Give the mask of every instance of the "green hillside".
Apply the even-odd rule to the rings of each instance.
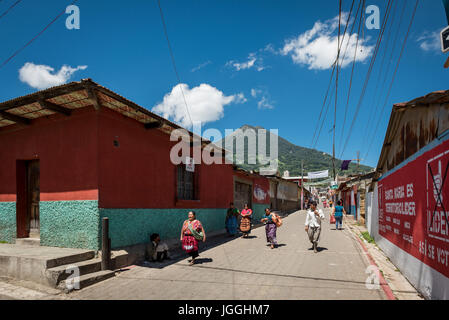
[[[278,137],[278,160],[279,170],[281,174],[286,170],[288,170],[291,176],[301,176],[301,160],[304,160],[304,176],[308,172],[319,171],[329,169],[329,173],[332,174],[332,156],[326,153],[313,149],[306,148],[294,145],[281,137]],[[267,165],[255,164],[248,164],[248,144],[245,140],[244,149],[245,160],[244,164],[237,164],[237,166],[243,169],[257,171],[260,167],[264,167]],[[356,163],[351,163],[348,170],[340,173],[340,169],[342,161],[337,159],[336,162],[336,172],[342,174],[355,174],[357,171],[357,167]],[[248,125],[245,125],[240,128],[244,132],[248,129],[253,129],[256,133],[263,127],[256,127]],[[368,172],[374,169],[360,164],[359,172]],[[234,150],[240,151],[236,145],[236,140],[239,136],[234,132],[232,136],[234,143]],[[267,131],[267,154],[269,155],[270,140],[269,131]],[[216,143],[224,147],[224,139]],[[236,159],[234,155],[234,162]]]

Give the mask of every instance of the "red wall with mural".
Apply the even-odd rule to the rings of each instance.
[[[70,117],[59,115],[54,115],[33,120],[32,124],[28,126],[11,125],[0,129],[0,144],[1,148],[0,155],[0,201],[16,201],[17,186],[16,181],[16,160],[29,160],[40,159],[40,201],[72,200],[98,200],[97,132],[96,125],[97,118],[94,109],[83,108],[85,109],[75,110]]]
[[[263,177],[254,177],[253,198],[254,203],[267,204],[271,203],[270,202],[269,190],[270,186],[269,181],[267,178]]]
[[[199,177],[199,201],[176,201],[176,166],[171,163],[170,156],[171,147],[177,143],[170,141],[170,136],[156,129],[146,130],[143,125],[131,119],[104,108],[101,112],[99,123],[99,165],[100,197],[100,208],[226,208],[232,199],[233,194],[232,165],[195,165],[195,170]],[[118,140],[119,146],[114,147],[114,140]]]
[[[449,166],[449,140],[420,156],[403,167],[382,179],[378,182],[379,204],[379,234],[400,248],[449,278]]]

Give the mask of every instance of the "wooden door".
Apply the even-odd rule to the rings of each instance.
[[[252,203],[252,185],[247,184],[239,182],[236,181],[234,187],[234,205],[238,210],[242,210],[243,209],[245,204],[247,204],[251,209]]]
[[[39,160],[35,160],[27,162],[27,205],[27,215],[29,218],[30,237],[34,237],[39,236],[40,223],[39,214],[40,190],[40,173]]]

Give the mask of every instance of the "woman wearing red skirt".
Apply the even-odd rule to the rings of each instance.
[[[183,224],[180,241],[182,242],[182,248],[193,258],[189,262],[190,265],[193,265],[195,263],[195,259],[199,256],[198,251],[198,240],[205,242],[206,240],[206,236],[205,231],[200,221],[196,219],[196,215],[194,211],[190,211],[188,215],[188,219]]]

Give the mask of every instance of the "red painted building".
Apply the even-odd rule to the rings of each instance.
[[[252,205],[266,206],[270,201],[267,195],[269,186],[267,179],[235,171],[231,164],[196,164],[193,172],[187,171],[185,165],[174,165],[170,158],[170,151],[179,141],[170,141],[170,134],[181,127],[152,113],[119,95],[89,80],[82,80],[15,99],[0,104],[0,144],[2,148],[0,155],[0,240],[14,242],[16,238],[39,237],[41,245],[98,249],[100,245],[100,222],[102,217],[109,217],[112,248],[132,245],[148,241],[148,235],[156,231],[166,238],[177,237],[189,210],[194,209],[208,231],[223,229],[226,211],[230,202],[234,201],[236,185],[246,186]],[[201,145],[205,146],[210,142],[202,140]],[[186,135],[193,137],[187,130]]]

